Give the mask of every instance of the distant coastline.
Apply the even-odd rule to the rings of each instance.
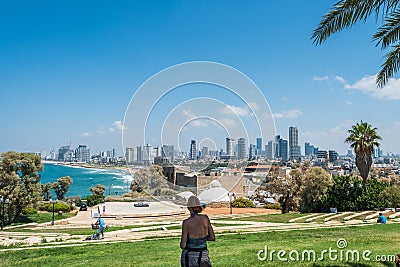
[[[133,178],[131,174],[128,173],[120,168],[106,168],[102,166],[104,168],[96,168],[97,166],[93,165],[87,166],[87,164],[82,164],[77,163],[71,164],[64,164],[64,162],[47,161],[43,161],[44,169],[38,173],[41,175],[40,180],[43,185],[49,182],[53,184],[60,177],[70,176],[73,180],[66,197],[75,196],[85,197],[91,194],[90,189],[98,184],[102,185],[106,187],[105,195],[121,195],[129,192],[130,184]]]
[[[125,166],[105,165],[92,164],[83,162],[66,162],[56,161],[42,160],[43,165],[44,164],[49,164],[66,166],[78,168],[92,169],[107,170],[107,169],[114,170],[119,170],[123,171],[127,174],[131,174],[130,170],[129,168]]]

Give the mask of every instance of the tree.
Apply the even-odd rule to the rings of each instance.
[[[303,181],[303,176],[301,170],[297,169],[291,171],[289,175],[282,177],[278,177],[280,176],[268,178],[269,183],[267,184],[267,188],[274,194],[278,195],[278,201],[281,205],[282,209],[282,213],[287,213],[291,210],[296,210],[298,207],[298,197]]]
[[[40,157],[34,154],[13,152],[9,151],[2,154],[2,159],[0,162],[0,195],[10,200],[10,204],[6,205],[5,216],[8,221],[12,221],[19,216],[24,208],[35,205],[40,198],[40,176],[37,172],[43,170],[43,166]]]
[[[59,200],[63,200],[64,199],[67,192],[68,192],[69,188],[73,181],[71,177],[67,176],[59,178],[58,178],[56,182],[53,183],[53,188],[57,196],[58,201]]]
[[[382,50],[386,49],[390,47],[392,49],[385,56],[385,61],[382,65],[382,67],[377,76],[376,82],[379,87],[383,87],[394,74],[398,72],[400,65],[400,15],[399,0],[340,0],[335,4],[327,14],[323,17],[318,26],[313,32],[312,37],[314,44],[320,45],[325,41],[333,34],[346,28],[350,28],[359,21],[364,22],[372,15],[375,15],[376,20],[380,19],[382,14],[383,20],[383,24],[374,35],[372,40],[376,42],[376,46],[380,45]]]
[[[93,195],[97,195],[104,196],[104,191],[105,193],[106,186],[99,184],[98,183],[95,187],[91,187],[90,190],[91,191]]]
[[[332,181],[327,190],[323,201],[325,208],[336,207],[338,211],[355,211],[366,210],[381,209],[385,207],[386,203],[380,196],[382,191],[387,187],[387,184],[376,179],[369,179],[368,183],[369,183],[367,190],[363,190],[362,183],[364,182],[359,177],[349,176],[333,176]]]
[[[352,148],[353,148],[356,155],[356,165],[363,180],[363,187],[365,191],[367,188],[367,180],[368,176],[372,163],[372,155],[374,148],[380,145],[378,141],[382,139],[377,133],[377,128],[372,128],[372,126],[366,122],[365,122],[361,121],[362,122],[354,124],[350,130],[348,130],[349,136],[345,140],[346,143],[349,143]]]
[[[320,212],[323,207],[323,199],[326,192],[330,183],[330,177],[329,173],[320,167],[313,167],[308,169],[305,173],[301,190],[300,195],[300,212]]]
[[[42,191],[42,195],[44,200],[47,201],[52,198],[51,194],[51,190],[53,186],[52,183],[48,182],[45,184],[41,184]]]
[[[132,192],[137,192],[139,193],[143,191],[143,189],[139,186],[137,182],[133,180],[131,183],[130,188]]]
[[[400,207],[400,187],[398,186],[388,186],[381,192],[380,196],[381,200],[385,202],[387,207],[396,208]]]
[[[146,169],[142,169],[134,173],[134,182],[136,183],[131,182],[131,190],[135,189],[136,191],[137,187],[135,186],[139,186],[142,190],[150,191],[154,190],[158,188],[168,188],[168,183],[165,176],[162,175],[162,168],[160,168],[156,165],[152,165],[154,166]],[[156,166],[156,168],[152,167]]]

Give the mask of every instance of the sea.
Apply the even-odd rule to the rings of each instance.
[[[67,197],[72,196],[79,196],[83,198],[89,195],[91,195],[90,188],[96,186],[96,184],[100,184],[106,186],[106,190],[104,195],[122,195],[128,192],[132,179],[132,175],[126,174],[124,170],[110,169],[103,169],[87,168],[54,164],[44,163],[44,170],[40,172],[41,178],[40,180],[42,184],[49,182],[54,183],[59,177],[70,176],[73,181],[66,195]],[[53,199],[56,193],[52,192]]]

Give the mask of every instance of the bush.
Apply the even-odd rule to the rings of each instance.
[[[104,196],[98,195],[91,195],[86,197],[88,207],[92,207],[98,204],[103,203],[104,203],[104,198],[105,200]]]
[[[327,211],[331,207],[336,207],[338,211],[354,211],[375,210],[373,209],[381,210],[387,205],[386,201],[380,197],[381,192],[385,190],[388,185],[375,179],[367,179],[368,186],[365,192],[362,186],[362,179],[350,176],[333,176],[333,183],[328,188],[323,200],[324,207]]]
[[[34,208],[24,208],[21,213],[21,214],[25,216],[29,216],[32,215],[37,214],[37,210]]]
[[[45,202],[41,204],[38,209],[41,211],[47,211],[50,204],[49,202]]]
[[[279,203],[276,203],[272,204],[265,204],[264,207],[266,209],[270,209],[281,210],[281,205]]]
[[[57,212],[61,211],[65,213],[70,211],[70,205],[67,204],[62,202],[58,202],[54,204],[54,212],[55,212],[59,213]],[[53,204],[51,203],[49,203],[47,210],[49,212],[53,212]]]
[[[248,199],[246,199],[241,197],[232,201],[232,207],[239,208],[255,208],[255,204],[251,201]]]

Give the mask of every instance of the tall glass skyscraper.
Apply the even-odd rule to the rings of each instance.
[[[297,127],[292,126],[290,127],[289,128],[289,159],[292,160],[296,160],[300,158],[298,147],[298,131]]]
[[[240,159],[245,159],[246,157],[246,139],[244,138],[239,138],[238,141],[238,153],[237,158]]]

